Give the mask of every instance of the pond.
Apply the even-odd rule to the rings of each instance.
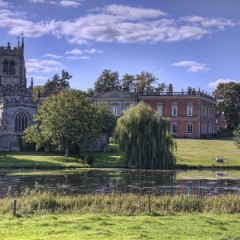
[[[240,171],[227,171],[223,170],[213,171],[162,171],[114,169],[80,169],[82,170],[77,170],[42,172],[31,171],[21,172],[0,172],[0,197],[4,197],[9,192],[19,194],[26,188],[31,188],[49,190],[69,195],[100,193],[109,193],[113,192],[126,193],[155,194],[196,194],[201,196],[210,195],[215,195],[231,193],[235,193],[240,194]]]

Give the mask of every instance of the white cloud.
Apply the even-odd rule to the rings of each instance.
[[[76,48],[72,50],[70,50],[65,52],[65,54],[72,54],[79,55],[83,54],[83,51],[77,48]]]
[[[173,63],[172,66],[177,67],[182,67],[187,69],[187,71],[192,72],[206,72],[210,70],[210,68],[206,67],[206,64],[200,63],[193,61],[179,61],[181,62]]]
[[[61,1],[57,0],[29,0],[29,2],[34,3],[38,3],[53,4],[58,6],[67,7],[76,7],[80,6],[83,0],[59,0]]]
[[[219,18],[206,18],[199,16],[186,16],[188,17],[183,17],[182,20],[187,22],[192,23],[192,24],[201,26],[205,28],[211,28],[213,27],[222,30],[227,27],[233,27],[234,25],[234,24],[231,20],[227,19]]]
[[[99,53],[103,53],[103,52],[102,50],[98,50],[94,48],[82,50],[80,49],[76,48],[72,50],[70,50],[65,52],[65,54],[71,54],[75,55],[90,54]]]
[[[50,60],[43,60],[33,59],[29,59],[26,63],[26,67],[29,73],[30,72],[41,72],[46,73],[51,72],[58,71],[62,69],[63,69],[63,67],[62,63],[56,61]]]
[[[64,57],[60,55],[50,54],[52,53],[46,53],[48,54],[44,54],[43,57],[55,59],[61,59]]]
[[[102,10],[107,14],[113,15],[117,16],[120,16],[129,19],[137,19],[152,18],[161,17],[166,15],[167,14],[159,10],[152,9],[138,8],[121,5],[114,4],[112,5],[108,5]]]
[[[66,0],[62,0],[61,2],[60,0],[60,5],[64,7],[77,7],[81,5],[82,4],[78,1]]]
[[[48,34],[52,34],[58,38],[65,37],[70,43],[83,44],[94,42],[146,43],[165,42],[173,42],[194,39],[200,39],[205,36],[210,35],[219,30],[223,30],[228,27],[232,27],[236,25],[232,20],[219,18],[206,18],[198,16],[186,16],[179,19],[175,19],[167,18],[166,14],[161,10],[127,6],[115,4],[106,6],[88,14],[72,20],[54,20],[35,22],[31,21],[15,12],[11,12],[7,10],[0,10],[0,27],[9,28],[9,34],[17,35],[24,31],[25,36],[33,37],[37,37]],[[31,2],[53,3],[58,4],[64,1],[31,0]],[[65,0],[65,5],[73,5],[76,3],[81,4],[82,1],[72,0]]]
[[[240,83],[240,81],[232,79],[219,79],[214,82],[210,82],[208,85],[209,88],[215,88],[213,89],[217,88],[217,86],[221,83],[227,83],[231,82]]]
[[[86,60],[91,58],[88,56],[68,56],[67,59],[72,60]]]

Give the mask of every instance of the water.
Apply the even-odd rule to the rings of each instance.
[[[0,197],[4,197],[11,188],[11,194],[15,193],[20,194],[26,187],[44,190],[50,190],[68,195],[73,195],[91,193],[108,193],[115,192],[126,193],[157,194],[159,195],[164,194],[195,194],[203,196],[208,195],[215,195],[231,193],[235,193],[240,194],[240,171],[178,171],[180,172],[171,171],[131,170],[107,169],[103,170],[91,170],[44,172],[10,172],[8,173],[0,172]]]

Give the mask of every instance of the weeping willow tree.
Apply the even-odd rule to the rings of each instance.
[[[170,122],[166,119],[160,117],[151,107],[144,104],[145,103],[140,103],[136,106],[130,106],[130,108],[124,112],[123,116],[118,119],[114,137],[121,151],[123,160],[125,165],[131,168],[148,169],[161,169],[166,170],[175,168],[176,162],[173,151],[176,145],[170,133]]]

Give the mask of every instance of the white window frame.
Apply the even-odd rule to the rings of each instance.
[[[187,116],[193,116],[193,105],[192,104],[188,104],[187,107]]]
[[[172,123],[172,126],[171,131],[172,129],[172,134],[178,134],[178,124],[176,123]]]
[[[116,116],[118,116],[118,104],[112,104],[112,113]]]
[[[156,105],[156,109],[160,117],[164,116],[163,115],[163,104],[159,103]]]
[[[193,134],[193,123],[187,123],[187,134]],[[189,132],[189,130],[190,130],[190,131]]]
[[[178,104],[177,103],[173,103],[172,106],[172,116],[174,117],[178,116]]]

